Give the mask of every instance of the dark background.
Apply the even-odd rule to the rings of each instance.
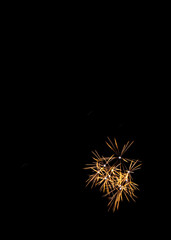
[[[132,237],[135,232],[146,236],[149,230],[153,231],[152,224],[162,222],[161,213],[166,213],[167,197],[161,198],[166,192],[166,183],[160,175],[168,170],[165,161],[169,156],[166,152],[170,145],[166,138],[169,134],[169,110],[170,97],[166,67],[168,67],[166,41],[168,37],[158,33],[158,24],[145,26],[144,21],[136,23],[135,18],[130,25],[125,21],[118,20],[118,24],[111,26],[99,23],[87,26],[86,19],[78,25],[66,23],[66,27],[62,27],[62,34],[54,33],[54,29],[43,24],[39,27],[28,28],[26,23],[24,25],[10,23],[9,35],[4,35],[8,39],[4,62],[8,63],[5,77],[7,86],[2,89],[4,96],[2,104],[5,109],[5,114],[3,114],[5,135],[3,141],[5,156],[1,166],[2,200],[3,223],[11,224],[17,232],[24,228],[26,233],[34,229],[47,232],[48,237],[62,226],[66,228],[61,233],[74,233],[81,238],[94,233],[96,237],[102,233],[109,237],[113,237],[121,233]],[[116,213],[108,212],[106,201],[96,189],[85,188],[87,173],[83,168],[85,164],[91,162],[91,151],[95,149],[101,153],[107,149],[105,143],[107,136],[112,138],[116,137],[121,146],[129,140],[135,140],[134,144],[130,150],[130,155],[140,159],[143,163],[142,169],[135,174],[135,180],[140,186],[136,203],[124,201]],[[16,79],[9,83],[8,79]],[[22,41],[17,40],[22,36]]]

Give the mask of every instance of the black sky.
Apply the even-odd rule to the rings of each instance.
[[[13,54],[21,65],[14,63],[10,73],[22,82],[14,82],[7,86],[4,101],[7,105],[5,119],[7,125],[5,143],[7,149],[5,159],[6,167],[1,169],[3,186],[5,193],[3,197],[7,220],[15,221],[15,216],[18,215],[19,223],[29,228],[33,225],[41,228],[48,225],[54,229],[60,220],[64,226],[75,226],[72,230],[82,238],[85,234],[89,235],[92,229],[99,235],[101,231],[108,232],[110,237],[123,231],[127,234],[133,234],[135,227],[142,234],[146,235],[153,221],[161,221],[159,215],[164,207],[160,205],[161,195],[158,190],[162,184],[156,177],[168,145],[165,135],[169,135],[169,91],[168,82],[163,81],[166,77],[164,60],[160,56],[157,43],[150,36],[150,30],[145,36],[141,31],[137,31],[135,35],[129,30],[125,36],[117,35],[107,30],[104,25],[105,34],[101,35],[101,28],[85,32],[82,24],[79,31],[72,29],[57,47],[62,53],[57,61],[52,44],[47,44],[47,51],[42,51],[43,39],[40,33],[29,47],[32,51],[20,46],[22,51]],[[83,169],[86,163],[91,162],[91,151],[95,149],[103,154],[106,149],[105,141],[108,136],[117,139],[121,146],[131,139],[135,141],[131,151],[133,155],[141,160],[143,164],[142,169],[136,174],[135,179],[140,186],[136,203],[124,201],[116,213],[108,212],[106,201],[96,189],[85,188],[85,182],[87,178],[87,174]],[[18,46],[15,40],[13,45]],[[164,171],[168,168],[164,165]],[[16,51],[17,47],[11,49]],[[21,67],[16,69],[16,65]]]

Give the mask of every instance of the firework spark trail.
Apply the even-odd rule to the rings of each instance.
[[[129,141],[124,145],[120,152],[116,139],[114,137],[114,143],[108,137],[108,142],[106,141],[107,146],[114,152],[110,157],[99,156],[101,155],[96,151],[92,151],[93,157],[94,162],[87,164],[84,169],[91,170],[92,172],[86,182],[87,187],[90,183],[92,187],[99,186],[100,191],[104,192],[104,196],[109,198],[108,206],[110,211],[111,207],[114,211],[119,208],[120,203],[125,197],[129,202],[131,198],[134,202],[137,197],[134,192],[139,189],[137,184],[133,181],[132,173],[137,170],[141,168],[142,163],[138,160],[133,159],[129,159],[122,156],[126,153],[133,143]]]

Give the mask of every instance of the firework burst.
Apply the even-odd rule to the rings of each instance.
[[[107,146],[113,151],[113,154],[109,157],[100,156],[100,155],[96,150],[92,152],[93,156],[93,162],[86,165],[85,169],[91,170],[91,173],[88,178],[86,182],[87,187],[90,183],[92,187],[99,186],[99,190],[103,192],[105,197],[109,198],[108,207],[114,211],[119,208],[119,204],[125,197],[129,202],[131,198],[134,202],[137,197],[134,192],[139,189],[137,184],[134,181],[132,176],[135,171],[141,168],[141,164],[139,160],[131,159],[125,157],[125,153],[126,153],[133,143],[129,141],[125,144],[121,150],[119,149],[118,144],[115,138],[113,143],[108,136],[108,141],[106,141]]]

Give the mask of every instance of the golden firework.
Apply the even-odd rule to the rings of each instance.
[[[119,150],[118,144],[115,138],[113,143],[108,136],[106,143],[113,152],[113,154],[109,157],[100,156],[100,155],[96,150],[92,152],[93,154],[93,159],[94,161],[90,164],[86,164],[88,165],[84,168],[92,171],[88,178],[86,182],[87,182],[86,186],[88,186],[90,183],[92,187],[99,186],[100,191],[104,192],[104,196],[108,197],[109,201],[108,205],[109,209],[113,208],[113,212],[114,211],[119,208],[120,203],[124,197],[129,201],[131,198],[134,202],[136,197],[135,192],[138,189],[138,185],[133,180],[132,174],[142,166],[139,160],[131,159],[125,157],[125,154],[130,147],[134,143],[129,141],[125,144],[121,150]]]

